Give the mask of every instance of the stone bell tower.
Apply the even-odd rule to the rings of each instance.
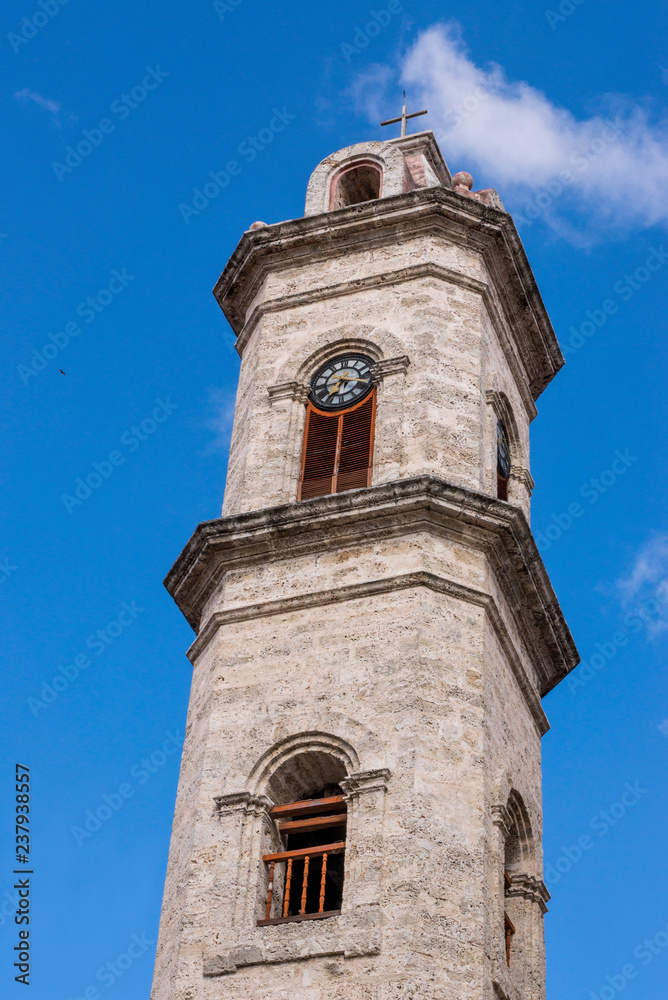
[[[151,1000],[543,1000],[545,992],[543,917],[549,896],[542,879],[541,737],[549,727],[540,701],[579,660],[529,527],[530,504],[529,431],[536,399],[564,362],[513,221],[494,190],[473,192],[470,174],[450,175],[431,131],[389,140],[364,142],[333,153],[317,166],[307,188],[305,217],[270,225],[256,223],[244,233],[213,292],[236,334],[242,361],[222,518],[200,524],[166,579],[166,586],[197,634],[189,653],[194,671]]]

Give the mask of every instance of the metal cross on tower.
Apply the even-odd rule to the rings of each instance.
[[[407,114],[406,97],[405,91],[404,89],[403,94],[404,101],[402,109],[402,113],[400,117],[395,118],[382,122],[380,126],[385,126],[391,124],[401,122],[401,137],[406,136],[406,125],[408,119],[420,116],[428,113],[426,109],[415,113]]]

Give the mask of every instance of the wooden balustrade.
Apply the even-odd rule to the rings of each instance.
[[[272,924],[304,919],[314,919],[331,916],[341,912],[337,910],[325,911],[326,887],[328,868],[328,861],[332,855],[345,853],[345,841],[339,841],[334,843],[308,848],[265,855],[263,859],[269,870],[268,888],[264,920],[258,920],[258,925]],[[294,864],[302,861],[302,875],[300,905],[298,914],[289,914],[293,877],[295,873]],[[271,909],[275,893],[277,864],[285,864],[285,873],[282,904],[279,909],[281,917],[271,918]],[[307,912],[309,889],[318,891],[318,909],[314,912]],[[320,859],[319,871],[310,862]]]

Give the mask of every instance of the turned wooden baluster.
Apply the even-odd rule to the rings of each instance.
[[[270,920],[273,891],[273,885],[275,862],[271,862],[269,872],[268,894],[267,898],[265,919]]]
[[[322,857],[319,903],[319,913],[324,912],[325,892],[325,886],[327,870],[327,853],[324,853]]]
[[[287,917],[289,908],[292,871],[293,859],[289,858],[287,862],[284,896],[283,911],[283,917]]]
[[[304,859],[304,868],[302,884],[302,890],[300,914],[301,915],[305,914],[306,910],[308,878],[310,859],[307,854]]]
[[[510,967],[511,961],[511,939],[515,932],[515,928],[510,919],[507,913],[504,912],[505,945],[506,949],[506,960],[508,967]]]

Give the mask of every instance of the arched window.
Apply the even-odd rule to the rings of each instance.
[[[504,873],[504,896],[511,887],[513,874],[517,874],[521,869],[521,853],[518,835],[514,824],[505,842]],[[510,968],[513,938],[516,933],[515,925],[510,918],[507,905],[504,908],[504,924],[505,946],[506,964]]]
[[[526,887],[527,878],[533,867],[533,839],[529,819],[523,802],[518,793],[512,792],[508,800],[507,809],[509,824],[505,842],[504,865],[504,927],[506,964],[517,971],[523,966],[527,940],[530,935],[529,928],[530,915]]]
[[[382,190],[382,171],[380,166],[372,161],[358,161],[340,171],[335,177],[332,182],[330,197],[330,210],[337,209],[380,198]]]
[[[497,423],[497,498],[506,501],[508,500],[508,484],[511,468],[509,439],[504,422],[500,420]]]
[[[346,409],[330,412],[320,409],[310,401],[307,410],[302,462],[302,470],[298,498],[302,500],[364,487],[370,485],[373,453],[373,441],[375,414],[375,388],[362,401]]]
[[[274,825],[270,848],[264,855],[266,896],[260,925],[330,917],[340,913],[342,904],[346,839],[347,804],[339,783],[345,776],[345,770],[340,760],[326,753],[317,752],[301,754],[291,760],[273,776],[270,791],[273,799],[279,801],[269,812]]]

